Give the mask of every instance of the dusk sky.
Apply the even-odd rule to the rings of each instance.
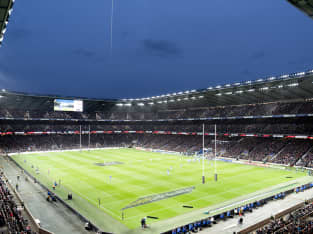
[[[284,0],[264,0],[260,1],[246,0],[237,1],[227,0],[156,0],[114,0],[113,42],[112,55],[110,55],[110,22],[111,0],[94,0],[90,1],[74,0],[56,0],[52,1],[36,0],[16,0],[2,47],[0,49],[0,88],[16,91],[45,94],[52,94],[101,98],[141,98],[194,89],[205,88],[213,85],[230,83],[313,69],[313,20]]]

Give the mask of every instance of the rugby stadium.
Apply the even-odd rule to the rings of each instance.
[[[0,187],[0,232],[5,233],[114,233],[122,234],[159,233],[166,234],[193,233],[313,233],[313,227],[313,69],[287,74],[283,73],[253,80],[246,80],[195,89],[140,98],[108,99],[31,93],[0,89],[0,164],[1,168]],[[13,0],[0,0],[0,44],[3,40],[13,7]],[[312,0],[288,1],[312,17]]]

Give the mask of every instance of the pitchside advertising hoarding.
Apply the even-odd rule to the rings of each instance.
[[[71,100],[59,99],[55,99],[54,102],[54,111],[70,111],[79,112],[83,112],[83,101],[81,100]]]

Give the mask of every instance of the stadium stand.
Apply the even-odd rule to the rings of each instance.
[[[241,160],[262,164],[280,164],[295,167],[312,167],[313,149],[313,126],[312,122],[313,114],[313,70],[274,78],[262,79],[225,86],[213,87],[206,89],[140,99],[104,100],[70,97],[61,97],[0,91],[0,151],[6,154],[14,152],[58,150],[86,148],[121,147],[137,147],[153,150],[175,151],[181,154],[192,155],[201,153],[203,145],[202,124],[205,124],[204,148],[207,157],[213,157],[216,145],[216,155],[227,160]],[[266,200],[247,204],[212,217],[178,227],[167,233],[176,233],[199,230],[212,225],[217,221],[226,219],[232,216],[237,216],[242,212],[250,212]],[[83,100],[83,111],[54,111],[54,99]],[[286,194],[278,194],[268,199],[276,200]],[[216,124],[216,143],[214,134]]]

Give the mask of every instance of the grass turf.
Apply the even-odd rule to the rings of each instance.
[[[304,176],[306,173],[291,171],[265,168],[217,161],[218,182],[214,182],[214,161],[205,161],[205,168],[206,184],[201,184],[202,169],[202,162],[190,160],[190,157],[185,157],[141,151],[133,149],[105,149],[107,150],[75,151],[13,155],[13,159],[28,171],[34,175],[44,184],[51,188],[53,182],[61,180],[61,186],[56,189],[57,194],[65,198],[68,191],[72,192],[74,197],[73,201],[68,201],[71,205],[101,227],[111,225],[119,225],[118,220],[127,229],[137,228],[140,224],[140,219],[145,216],[154,216],[160,218],[156,220],[150,219],[149,223],[163,220],[189,212],[193,210],[210,206],[247,194]],[[167,192],[192,186],[196,186],[192,192],[124,210],[124,219],[122,220],[121,209],[141,197]],[[94,163],[117,162],[124,163],[107,166],[99,166]],[[104,212],[114,218],[105,223],[102,213]],[[183,205],[193,206],[195,209],[185,209]],[[36,174],[35,170],[38,166],[40,174]],[[169,176],[167,170],[171,171]]]

